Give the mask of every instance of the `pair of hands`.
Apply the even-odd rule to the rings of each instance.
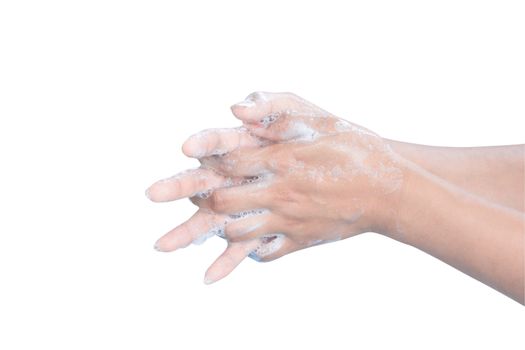
[[[158,251],[168,252],[185,247],[192,243],[199,243],[216,234],[227,240],[228,246],[205,273],[205,283],[212,283],[225,277],[247,256],[259,261],[270,261],[297,250],[323,243],[344,239],[363,232],[371,231],[384,233],[392,229],[397,204],[400,196],[404,176],[399,156],[375,133],[337,117],[291,93],[256,92],[231,107],[234,116],[243,121],[243,126],[235,129],[208,129],[192,136],[183,144],[182,150],[186,156],[199,159],[201,166],[155,183],[147,190],[147,195],[153,202],[166,202],[188,197],[199,209],[190,219],[161,237],[154,246]]]

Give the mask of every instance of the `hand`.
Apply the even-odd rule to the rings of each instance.
[[[402,176],[395,164],[395,156],[380,138],[372,132],[331,115],[327,112],[291,94],[254,93],[244,101],[231,107],[234,114],[243,121],[246,128],[209,130],[190,137],[183,146],[183,152],[190,157],[202,158],[203,168],[159,182],[150,188],[150,196],[154,201],[171,200],[202,193],[191,200],[202,207],[189,221],[162,237],[157,243],[158,250],[170,251],[187,245],[211,234],[226,235],[229,240],[228,248],[207,271],[208,280],[217,280],[227,275],[248,254],[256,260],[268,261],[298,249],[346,237],[369,230],[380,230],[380,216],[372,213],[384,205],[383,197],[395,198]],[[232,188],[229,195],[270,185],[272,174],[283,178],[266,191],[274,209],[260,208],[245,211],[245,215],[219,214],[211,209],[220,209],[220,191],[206,199],[202,192],[209,194],[216,188],[249,182],[259,181],[246,188]],[[248,161],[237,164],[236,157],[250,156],[249,151],[265,152],[269,167],[257,170],[242,170],[251,165]],[[284,203],[302,204],[292,210],[286,211],[290,206],[278,206]],[[312,182],[323,187],[323,191],[311,191]],[[278,172],[284,169],[297,169],[295,173]],[[273,151],[278,147],[283,148],[274,159]],[[346,186],[347,181],[353,183],[354,191]],[[296,150],[303,158],[292,157]],[[367,186],[375,187],[367,194]],[[242,206],[229,211],[241,211]],[[283,198],[286,193],[295,197]],[[303,220],[307,214],[310,220]],[[278,228],[284,225],[288,230]],[[301,195],[305,200],[298,200]]]
[[[257,209],[262,213],[226,225],[225,236],[231,242],[248,241],[258,238],[263,238],[273,243],[272,248],[259,255],[262,261],[269,261],[296,250],[322,243],[346,238],[362,232],[386,230],[390,222],[388,207],[398,199],[403,178],[402,168],[399,159],[379,136],[363,128],[340,119],[292,94],[255,93],[231,108],[233,112],[253,134],[276,143],[256,148],[239,148],[220,157],[205,157],[201,161],[204,168],[211,169],[224,176],[243,177],[257,177],[258,181],[248,185],[215,190],[209,198],[192,198],[195,204],[216,213],[227,214]]]

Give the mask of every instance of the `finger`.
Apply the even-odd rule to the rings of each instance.
[[[372,132],[365,128],[334,116],[326,115],[308,116],[296,111],[284,111],[279,114],[271,124],[261,127],[251,124],[245,126],[254,134],[261,138],[274,142],[297,140],[311,141],[321,136],[334,134],[342,132],[354,132],[360,134],[376,135]]]
[[[236,105],[232,106],[232,112],[245,123],[246,128],[259,137],[273,141],[285,141],[298,139],[307,140],[311,140],[320,135],[334,133],[336,129],[337,118],[331,116],[326,112],[306,101],[292,94],[286,93],[255,93],[247,97],[247,101],[252,101],[252,105],[245,107],[245,104]]]
[[[253,250],[260,244],[255,240],[253,241],[234,243],[229,243],[226,249],[210,266],[205,273],[204,282],[206,284],[211,284],[225,277],[231,273],[248,255]]]
[[[182,147],[182,151],[186,156],[194,158],[200,158],[215,155],[219,155],[231,152],[236,149],[240,148],[259,147],[265,144],[265,142],[252,134],[244,127],[239,128],[223,129],[207,129],[189,137],[184,143]]]
[[[269,161],[274,158],[278,145],[274,144],[266,147],[247,149],[239,149],[228,154],[218,157],[218,156],[202,158],[200,161],[204,168],[212,169],[221,174],[225,174],[230,176],[241,177],[255,176],[271,172],[272,168]]]
[[[232,214],[255,209],[267,207],[267,197],[266,188],[261,186],[262,183],[252,183],[247,185],[225,188],[217,189],[207,198],[192,197],[191,200],[194,204],[203,209],[207,209],[213,212],[223,214]]]
[[[245,100],[236,104],[231,107],[233,114],[244,123],[258,125],[261,127],[268,123],[272,122],[272,116],[278,117],[278,114],[287,111],[296,111],[306,115],[317,115],[326,113],[320,108],[294,94],[290,93],[255,92],[247,96]]]
[[[187,197],[191,197],[201,192],[205,192],[221,186],[226,186],[232,182],[232,179],[227,178],[220,175],[210,169],[199,168],[185,171],[168,178],[156,182],[146,190],[146,194],[149,199],[155,202],[162,202],[171,201]]]
[[[313,140],[322,135],[332,134],[336,132],[336,119],[328,116],[306,116],[296,111],[280,111],[271,116],[272,120],[272,124],[267,124],[262,127],[258,127],[252,124],[245,126],[251,130],[253,134],[265,139],[276,142],[282,141],[301,140]]]
[[[199,244],[203,243],[206,239],[211,237],[214,235],[224,235],[224,227],[227,221],[227,216],[219,215],[203,210],[198,210],[190,219],[173,229],[157,240],[154,246],[158,251],[167,252],[173,251],[177,249],[186,247],[192,243]]]
[[[231,221],[229,223],[225,228],[225,237],[231,242],[247,241],[255,239],[261,236],[277,232],[279,232],[276,218],[270,211],[265,211],[263,214],[248,216],[249,217]]]
[[[259,92],[248,96],[246,100],[231,107],[232,111],[236,117],[242,120],[246,128],[253,134],[263,139],[275,142],[294,140],[313,140],[319,136],[348,131],[355,131],[361,133],[373,134],[370,130],[336,117],[307,101],[293,94],[287,93],[263,93]]]

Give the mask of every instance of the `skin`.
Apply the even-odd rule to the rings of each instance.
[[[188,245],[205,232],[215,227],[222,227],[229,247],[206,271],[205,282],[210,283],[225,277],[249,254],[260,261],[270,261],[286,254],[315,245],[347,238],[363,232],[377,232],[425,251],[520,302],[524,303],[524,174],[524,145],[474,148],[450,148],[415,145],[384,139],[364,128],[338,118],[297,96],[289,93],[264,93],[258,92],[232,107],[233,114],[243,122],[243,128],[207,130],[189,138],[183,145],[184,154],[201,160],[200,168],[157,182],[148,189],[147,194],[152,201],[168,201],[188,197],[200,208],[193,217],[159,239],[155,247],[161,251],[172,251]],[[259,208],[257,215],[237,217],[231,215]],[[206,190],[209,195],[195,195]]]
[[[393,150],[404,158],[413,162],[436,176],[465,190],[488,200],[525,213],[525,203],[524,199],[525,187],[524,175],[525,171],[525,147],[520,145],[481,147],[437,147],[407,143],[391,140],[386,140]]]

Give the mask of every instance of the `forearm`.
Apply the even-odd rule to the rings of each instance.
[[[525,215],[515,210],[492,203],[469,193],[456,186],[452,185],[416,166],[409,164],[406,170],[406,180],[398,211],[393,219],[396,229],[392,231],[392,237],[418,248],[432,255],[500,291],[518,301],[524,304],[524,257]]]
[[[516,145],[508,146],[459,148],[451,147],[438,147],[413,144],[390,140],[386,140],[395,152],[437,176],[467,191],[497,203],[525,213],[525,145]]]

